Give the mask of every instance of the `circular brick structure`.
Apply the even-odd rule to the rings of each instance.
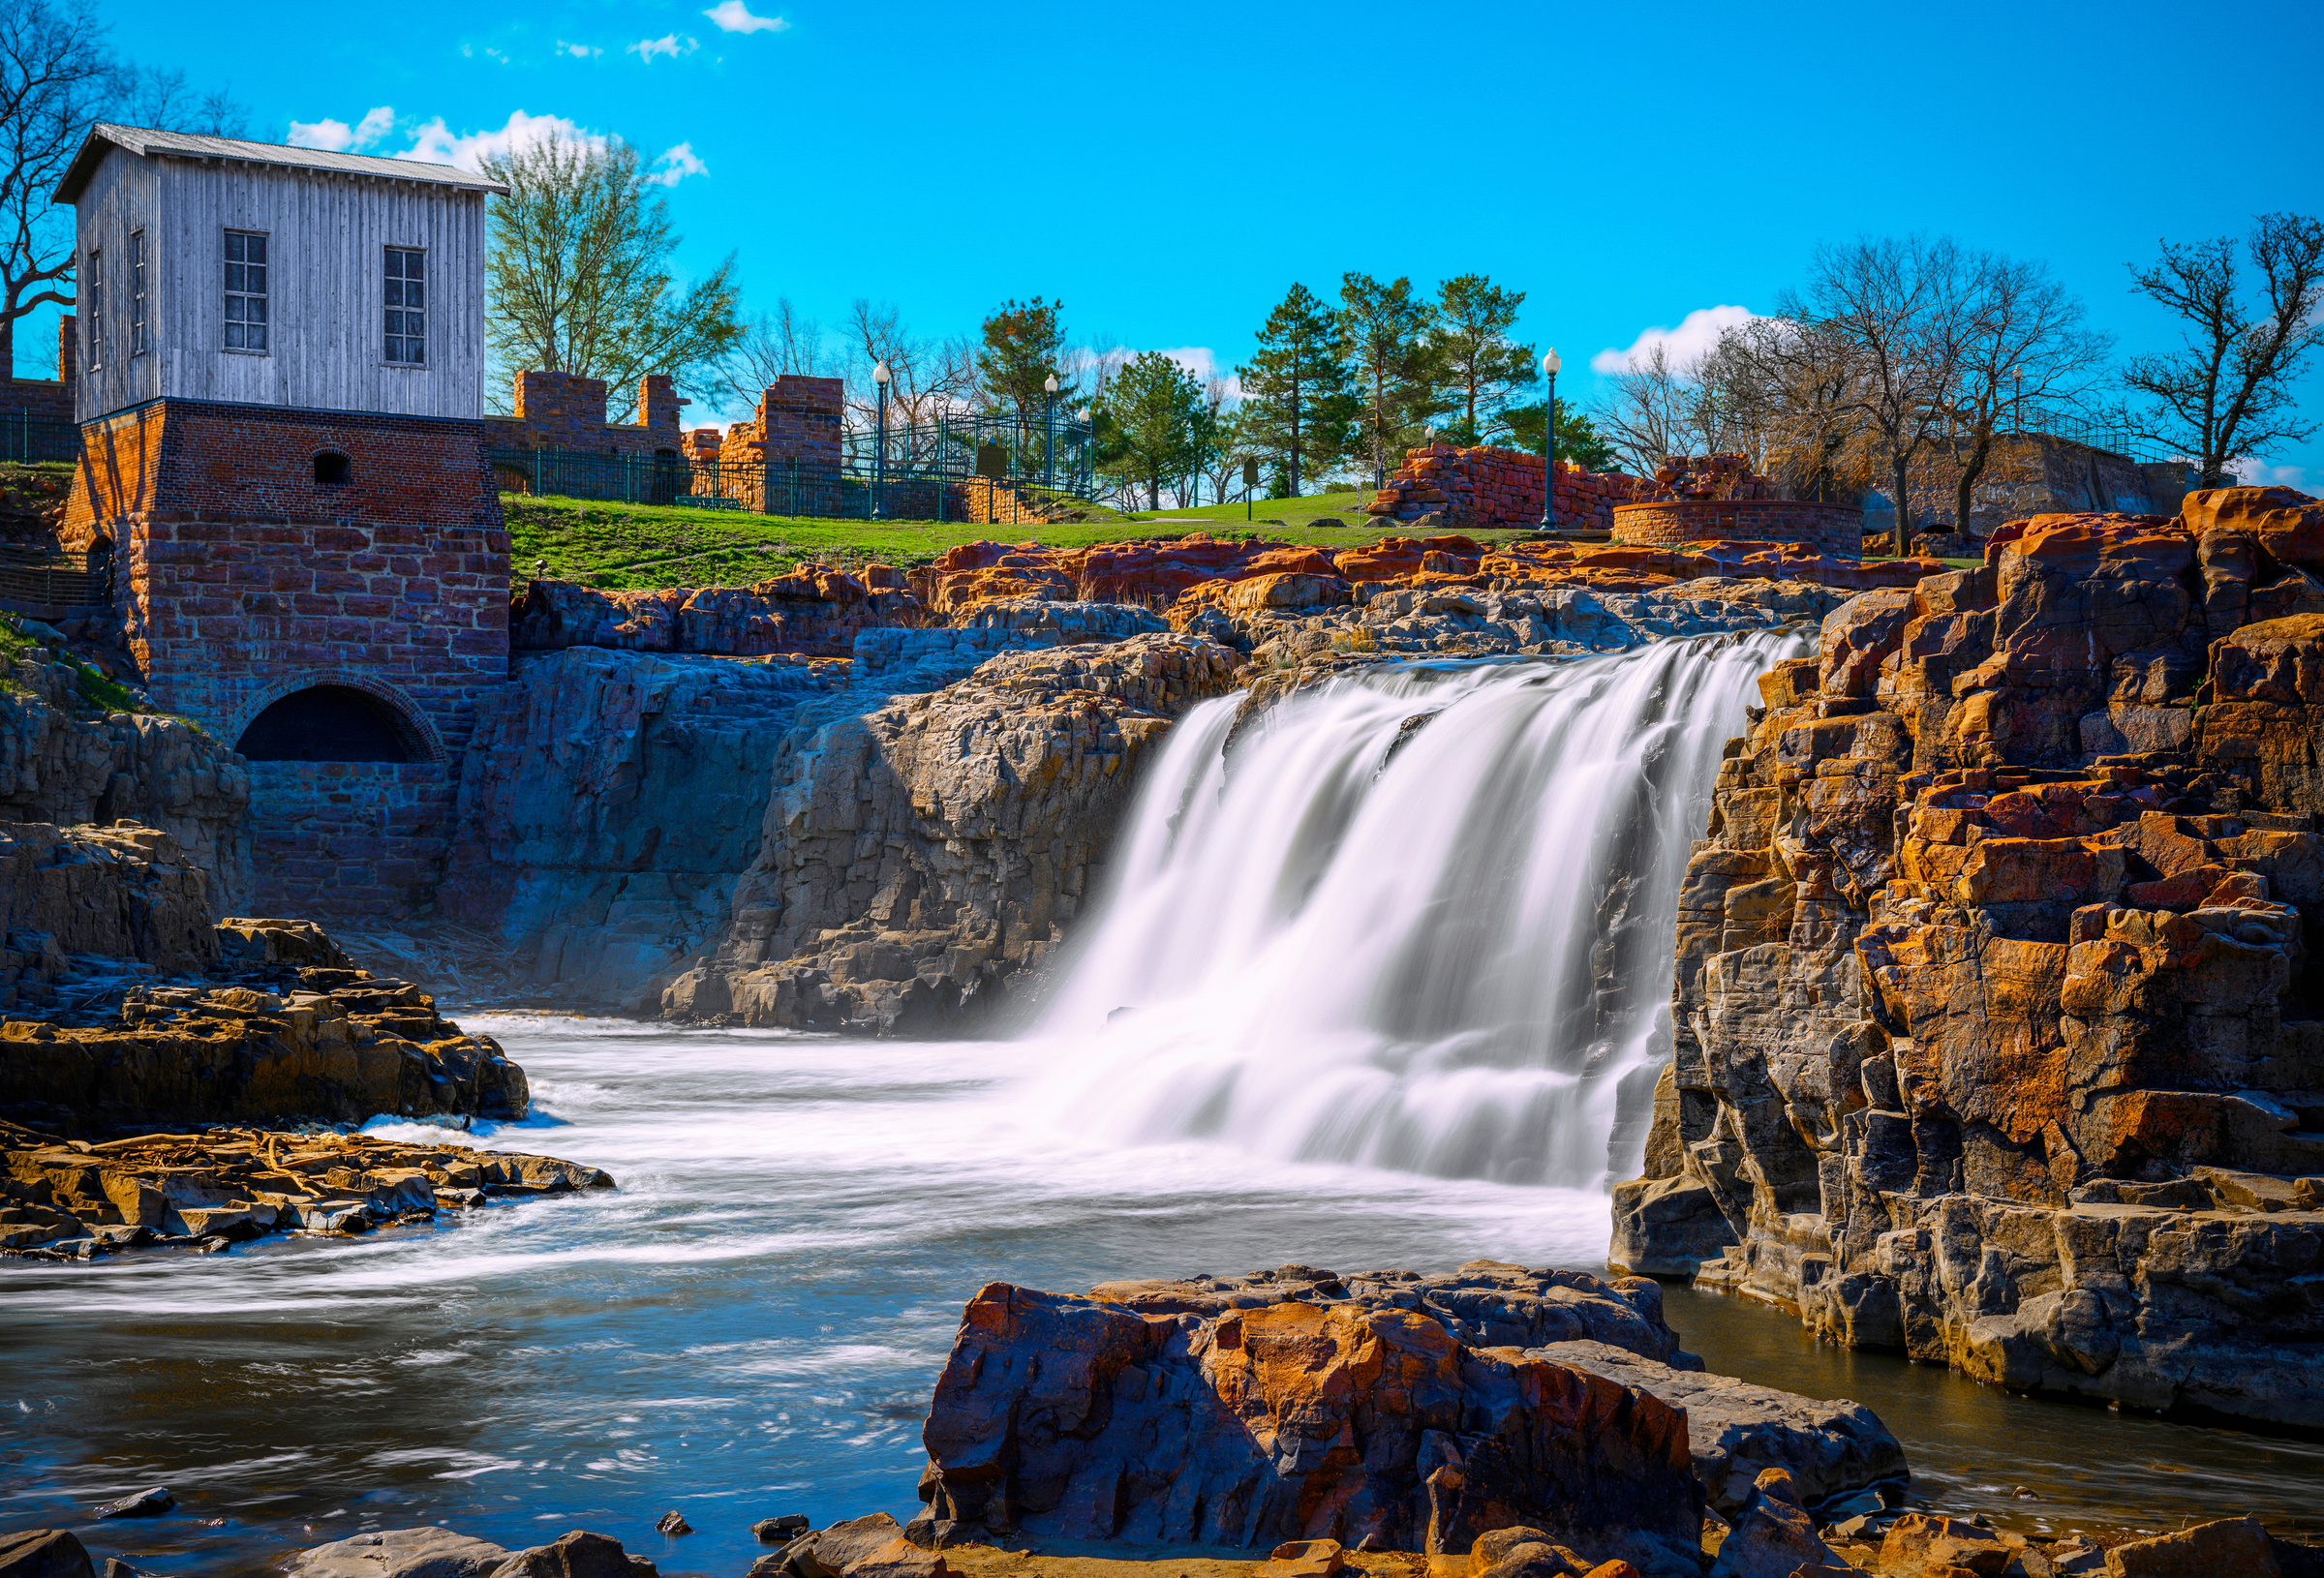
[[[1743,499],[1735,500],[1681,500],[1613,504],[1612,538],[1617,543],[1666,548],[1692,541],[1745,541],[1797,543],[1826,554],[1853,559],[1861,556],[1862,511],[1854,506],[1806,501]]]

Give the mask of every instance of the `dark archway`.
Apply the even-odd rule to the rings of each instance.
[[[348,484],[352,478],[351,460],[344,454],[332,451],[323,451],[314,457],[315,482],[320,485],[335,486]]]
[[[269,705],[246,727],[235,748],[250,761],[352,762],[422,763],[430,757],[419,729],[391,703],[353,686],[321,684],[292,693]]]

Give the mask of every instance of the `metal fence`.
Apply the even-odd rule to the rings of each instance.
[[[82,554],[0,545],[0,607],[35,617],[59,616],[68,610],[102,605],[110,600],[110,554]]]
[[[2171,448],[2130,429],[2072,411],[2029,409],[2011,418],[2010,426],[2020,433],[2045,435],[2123,456],[2140,464],[2168,462],[2185,458]]]
[[[77,425],[69,420],[36,415],[29,412],[0,413],[0,461],[11,463],[54,462],[76,463],[80,453],[80,435]]]

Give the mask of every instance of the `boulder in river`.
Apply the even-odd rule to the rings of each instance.
[[[1596,1558],[1627,1558],[1647,1574],[1693,1574],[1703,1496],[1693,1474],[1683,1415],[1651,1395],[1510,1347],[1471,1347],[1422,1305],[1316,1298],[1248,1299],[1189,1284],[1176,1300],[1144,1284],[1147,1313],[1121,1304],[991,1284],[969,1304],[923,1433],[933,1465],[922,1485],[933,1532],[954,1538],[1022,1535],[1270,1548],[1285,1540],[1325,1538],[1458,1556],[1488,1531],[1524,1523]],[[1544,1310],[1619,1298],[1602,1285],[1536,1302]],[[1209,1312],[1152,1306],[1208,1300]]]
[[[69,1531],[37,1530],[0,1535],[0,1578],[95,1578],[90,1558],[78,1539]]]

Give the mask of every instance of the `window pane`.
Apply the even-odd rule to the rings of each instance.
[[[243,309],[246,298],[229,294],[226,299],[226,318],[230,322],[241,320],[244,316]]]
[[[226,327],[226,346],[229,349],[243,349],[243,340],[244,326],[237,322],[229,322]]]
[[[404,253],[394,249],[388,249],[385,254],[385,269],[386,277],[391,280],[400,280],[404,275]]]
[[[264,263],[266,259],[266,250],[267,238],[261,235],[250,235],[247,240],[248,250],[248,261],[255,263]]]
[[[246,317],[251,323],[264,323],[267,319],[267,301],[262,297],[252,297],[247,299]]]
[[[266,289],[266,269],[254,263],[247,268],[248,288],[254,293],[263,293]]]
[[[423,254],[415,251],[406,254],[406,277],[413,280],[422,279],[422,267]]]
[[[424,286],[418,283],[413,283],[407,286],[407,303],[412,306],[419,306],[424,305],[423,298]]]
[[[248,329],[251,349],[265,349],[267,346],[267,331],[263,326],[254,323]]]
[[[405,286],[401,280],[390,278],[385,285],[385,303],[390,306],[401,306],[404,302]]]
[[[406,312],[406,332],[415,337],[424,333],[423,314],[416,312]]]
[[[229,262],[226,268],[226,288],[229,290],[240,290],[245,288],[245,270],[243,265]]]
[[[246,238],[241,233],[229,231],[226,237],[226,256],[230,260],[242,260],[245,257],[244,245]]]

